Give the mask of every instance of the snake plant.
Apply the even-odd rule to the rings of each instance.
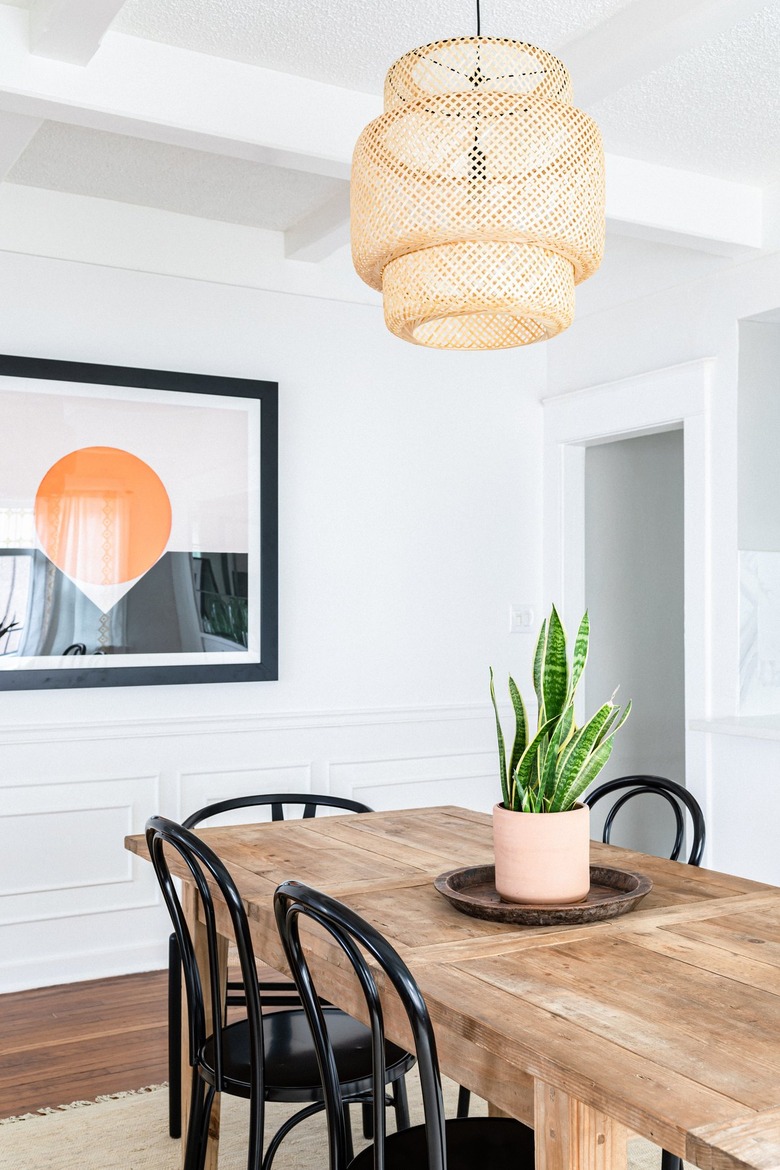
[[[567,655],[566,634],[554,605],[549,618],[543,621],[534,655],[533,680],[538,709],[538,719],[535,734],[530,728],[524,701],[513,678],[508,677],[509,692],[515,716],[515,736],[508,755],[499,716],[492,667],[490,671],[490,692],[496,719],[501,784],[504,807],[510,810],[537,813],[568,811],[606,764],[612,751],[614,736],[629,715],[630,701],[623,710],[611,700],[603,704],[582,727],[576,725],[574,714],[574,695],[586,664],[590,630],[587,610],[580,622],[570,666]]]

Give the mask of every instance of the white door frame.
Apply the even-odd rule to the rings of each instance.
[[[709,806],[709,765],[700,739],[687,733],[691,719],[707,719],[711,713],[712,643],[712,492],[710,460],[710,401],[714,359],[702,359],[544,399],[544,566],[545,596],[555,602],[570,627],[577,623],[585,607],[584,519],[585,515],[585,450],[588,446],[682,427],[684,450],[684,628],[686,756],[686,783],[707,813]]]

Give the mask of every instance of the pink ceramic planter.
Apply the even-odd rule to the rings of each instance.
[[[590,848],[589,809],[581,804],[565,812],[549,813],[526,813],[509,811],[500,803],[493,808],[493,831],[495,858],[495,882],[497,891],[505,901],[538,904],[563,904],[583,901],[587,896],[590,885]]]

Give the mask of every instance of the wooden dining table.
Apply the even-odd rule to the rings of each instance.
[[[652,879],[652,889],[630,913],[609,920],[566,925],[528,926],[486,920],[461,914],[433,886],[442,871],[493,863],[490,817],[477,811],[447,806],[198,830],[231,871],[246,907],[258,957],[282,972],[285,964],[273,916],[273,893],[279,882],[294,878],[340,898],[379,929],[398,950],[420,985],[434,1023],[442,1072],[490,1102],[492,1111],[516,1117],[535,1127],[537,1170],[623,1170],[628,1136],[636,1133],[705,1170],[780,1169],[780,888],[594,842],[590,862],[642,874]],[[323,938],[315,941],[315,970],[321,995],[347,1010],[362,1015],[359,993],[338,949]],[[405,1020],[393,995],[385,1005],[388,1034],[401,1044],[410,1043]],[[143,836],[127,837],[126,848],[148,858]]]

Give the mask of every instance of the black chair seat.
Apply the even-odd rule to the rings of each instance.
[[[534,1165],[534,1135],[532,1130],[515,1120],[498,1118],[468,1118],[446,1120],[447,1170],[516,1170]],[[398,1133],[387,1135],[385,1142],[385,1170],[414,1170],[428,1167],[425,1125],[418,1125]],[[359,1153],[350,1164],[349,1170],[373,1170],[374,1148],[370,1146]]]
[[[293,1102],[310,1102],[323,1100],[322,1085],[309,1023],[302,1008],[270,1013],[264,1017],[264,1090],[266,1099]],[[367,1027],[335,1008],[324,1008],[334,1049],[338,1073],[345,1097],[371,1092],[372,1086],[371,1032]],[[223,1071],[227,1091],[238,1096],[250,1097],[250,1057],[248,1023],[242,1019],[223,1030]],[[415,1063],[413,1056],[388,1041],[385,1046],[387,1074],[387,1083],[392,1083],[405,1075]],[[202,1060],[203,1078],[214,1084],[214,1045],[211,1037],[204,1046]]]

